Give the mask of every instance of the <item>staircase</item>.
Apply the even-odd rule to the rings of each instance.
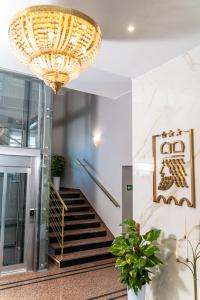
[[[60,268],[80,264],[112,258],[112,254],[107,251],[113,240],[113,236],[91,206],[80,190],[76,190],[61,188],[60,195],[66,205],[68,210],[64,213],[64,227],[63,238],[64,240],[63,255],[61,255],[61,248],[60,243],[57,242],[56,227],[50,221],[49,238],[49,256],[50,260],[57,264]],[[51,201],[50,205],[55,205]],[[60,212],[58,209],[58,215]],[[62,226],[61,224],[57,226]]]

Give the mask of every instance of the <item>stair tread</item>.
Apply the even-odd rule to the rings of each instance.
[[[65,191],[59,191],[60,194],[65,195],[74,195],[72,194],[77,195],[81,195],[81,193],[79,192]]]
[[[101,225],[100,227],[94,228],[85,228],[81,229],[67,230],[64,231],[64,235],[69,236],[74,235],[78,235],[82,233],[89,233],[106,231],[106,230],[105,226]],[[50,232],[49,235],[51,237],[57,236],[55,232]]]
[[[64,248],[67,247],[77,246],[87,244],[92,244],[96,243],[109,242],[109,241],[111,242],[113,241],[113,237],[108,235],[103,237],[98,237],[94,238],[84,239],[69,241],[64,243]],[[54,249],[59,249],[60,247],[59,243],[52,243],[51,242],[50,247]]]
[[[64,191],[75,192],[79,192],[80,193],[81,192],[80,189],[73,188],[61,187],[60,186],[60,191]]]
[[[63,197],[61,198],[65,201],[75,200],[79,201],[80,200],[84,200],[86,199],[82,197],[78,198],[74,197],[67,198]]]
[[[61,187],[60,190],[60,192],[72,193],[72,192],[76,193],[80,193],[82,192],[78,189],[70,189]]]
[[[68,209],[73,208],[80,208],[78,207],[82,208],[86,208],[85,207],[89,208],[91,207],[87,204],[74,204],[76,205],[72,204],[71,204],[67,205],[67,207]],[[52,206],[54,205],[50,206],[51,208],[55,208],[58,206]],[[60,206],[59,207],[60,209]]]
[[[78,224],[82,225],[80,224],[85,224],[90,223],[88,224],[99,222],[101,221],[97,218],[95,218],[93,219],[78,220],[65,221],[65,225],[73,225]]]
[[[92,219],[78,220],[65,221],[64,223],[64,226],[71,225],[78,225],[87,224],[91,224],[99,222],[100,224],[100,220],[96,218]],[[51,222],[50,225],[51,226],[52,224],[56,224]]]
[[[94,215],[95,213],[96,212],[89,210],[91,211],[87,211],[73,212],[65,212],[65,216],[69,216],[80,215],[89,215],[87,214]]]
[[[73,205],[75,204],[70,204],[66,206],[69,208],[73,208],[82,207],[80,208],[85,207],[91,207],[87,204],[81,204]]]
[[[63,200],[67,202],[68,201],[74,200],[73,201],[85,200],[85,198],[81,197],[80,198],[74,197],[66,198],[68,197],[64,198],[66,197],[61,197]],[[53,197],[52,200],[53,202]]]
[[[64,254],[62,259],[61,261],[65,261],[77,259],[90,257],[103,254],[109,253],[109,247],[105,247],[101,248],[87,250],[79,251],[71,253]],[[57,255],[53,257],[59,261],[60,261],[60,256],[61,255]]]

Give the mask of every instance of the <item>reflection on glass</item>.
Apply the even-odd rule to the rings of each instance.
[[[43,100],[43,95],[42,90],[43,84],[38,80],[9,73],[0,71],[0,145],[7,145],[13,147],[21,147],[40,148],[40,135],[39,130],[38,121],[40,117],[40,110],[39,105]]]
[[[1,231],[1,226],[2,214],[2,203],[3,189],[4,175],[4,173],[0,173],[0,229]],[[1,233],[0,231],[0,236],[1,234]]]
[[[24,120],[24,110],[25,92],[24,94],[25,88],[25,81],[20,78],[16,78],[6,73],[0,72],[0,122],[1,120],[0,127],[0,144],[3,145],[17,146],[21,146],[23,137],[23,133],[22,129]],[[16,136],[15,129],[17,132],[17,139]]]
[[[39,107],[39,103],[41,100],[41,95],[42,97],[41,90],[41,83],[38,81],[32,81],[29,86],[30,92],[29,110],[28,127],[28,139],[27,144],[28,142],[28,147],[33,148],[40,148],[40,138],[39,129],[40,131],[39,124],[40,120]]]
[[[7,175],[7,185],[5,207],[5,221],[4,238],[3,261],[3,266],[15,265],[24,262],[24,246],[25,224],[26,197],[27,174],[23,173],[11,173]]]

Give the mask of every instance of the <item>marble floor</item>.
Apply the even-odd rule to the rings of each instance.
[[[114,263],[113,259],[76,266],[59,269],[55,265],[50,265],[48,272],[30,272],[0,277],[0,299],[3,300],[76,300],[111,300],[118,299],[123,300],[127,299],[125,287],[118,282],[118,274],[114,267]]]

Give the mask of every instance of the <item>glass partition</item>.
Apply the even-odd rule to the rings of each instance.
[[[3,266],[14,265],[24,263],[24,251],[25,229],[25,224],[26,202],[27,178],[27,173],[19,172],[13,172],[7,174],[7,182],[5,202],[4,230],[3,253]]]
[[[51,90],[43,84],[43,82],[35,78],[5,71],[0,71],[0,146],[20,147],[24,147],[41,149],[41,162],[40,182],[39,217],[38,223],[36,229],[38,236],[37,250],[38,254],[38,269],[47,269],[48,253],[47,249],[48,245],[48,204],[49,200],[48,195],[48,184],[51,149],[51,135],[52,113],[52,99],[53,99]],[[0,174],[0,195],[2,192],[2,174]],[[17,253],[20,255],[15,259],[19,259],[22,257],[22,253]],[[7,264],[7,257],[5,257],[5,264]],[[0,219],[1,217],[1,204],[0,206]]]
[[[42,82],[33,78],[7,72],[0,71],[0,145],[5,145],[13,147],[19,147],[40,148],[42,143],[41,136],[41,108],[44,101],[44,86]]]

